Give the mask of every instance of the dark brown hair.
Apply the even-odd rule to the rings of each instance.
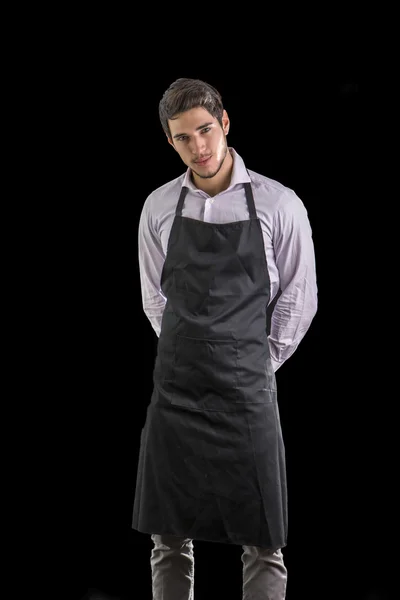
[[[211,85],[198,79],[183,78],[179,78],[169,86],[169,87],[164,93],[159,105],[159,116],[162,127],[167,136],[171,138],[171,133],[169,128],[168,119],[172,119],[180,114],[193,108],[202,107],[206,109],[222,126],[223,107],[221,94]]]

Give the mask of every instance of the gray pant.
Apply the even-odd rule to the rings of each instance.
[[[193,540],[168,535],[151,535],[154,545],[151,555],[153,600],[194,600],[194,565]],[[243,600],[284,600],[286,595],[287,573],[281,549],[275,552],[252,546],[242,546],[243,580]]]

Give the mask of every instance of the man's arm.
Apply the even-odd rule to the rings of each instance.
[[[317,311],[317,290],[315,257],[312,236],[312,231],[305,206],[294,192],[288,192],[282,196],[280,204],[274,216],[273,239],[276,263],[279,274],[281,294],[276,303],[271,319],[271,327],[269,339],[272,365],[275,372],[292,355],[308,330]]]
[[[160,239],[155,230],[154,218],[151,208],[151,196],[146,201],[143,207],[139,223],[138,232],[138,247],[139,267],[141,286],[142,301],[143,309],[158,337],[160,334],[162,317],[166,300],[162,294],[160,288],[160,284],[162,269],[164,264],[165,258]]]

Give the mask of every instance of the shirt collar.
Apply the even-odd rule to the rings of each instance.
[[[248,182],[252,182],[247,171],[243,160],[239,154],[235,151],[233,147],[228,147],[228,151],[229,150],[233,159],[233,166],[231,178],[231,181],[226,191],[230,190],[232,188],[236,185],[241,184]],[[203,191],[198,189],[193,183],[191,179],[191,170],[192,169],[188,168],[185,174],[182,186],[188,187],[192,191],[196,192],[205,193]]]

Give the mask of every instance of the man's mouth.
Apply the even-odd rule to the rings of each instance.
[[[196,160],[195,163],[199,165],[203,165],[206,164],[211,157],[211,154],[210,156],[200,159]]]

